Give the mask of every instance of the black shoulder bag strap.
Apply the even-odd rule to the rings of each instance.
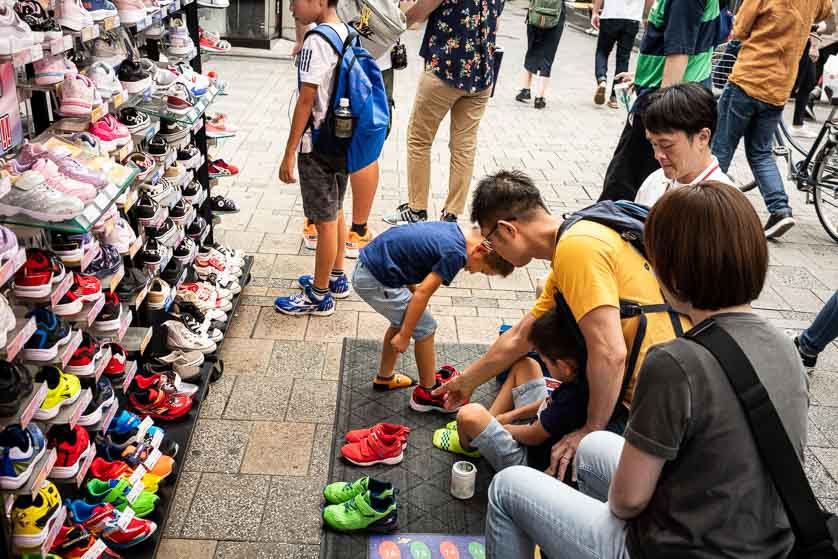
[[[825,517],[812,491],[800,461],[777,412],[751,363],[738,344],[726,331],[711,318],[704,321],[685,334],[685,337],[702,345],[717,359],[729,380],[745,412],[761,458],[773,481],[786,510],[791,526],[796,537],[796,556],[810,558],[838,558]]]

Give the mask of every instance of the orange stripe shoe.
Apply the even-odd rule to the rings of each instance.
[[[373,381],[373,388],[377,391],[383,391],[394,390],[404,388],[409,388],[415,385],[415,380],[408,376],[396,372],[392,377],[385,379],[377,375]]]

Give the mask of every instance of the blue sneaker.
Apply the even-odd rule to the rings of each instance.
[[[312,285],[307,285],[300,294],[284,297],[280,297],[275,300],[275,309],[281,313],[288,315],[305,315],[328,316],[334,313],[336,305],[334,299],[328,292],[320,302],[314,295]]]
[[[350,288],[350,284],[346,274],[342,274],[338,279],[330,279],[329,284],[329,291],[333,298],[338,299],[342,299],[349,296]],[[313,275],[303,275],[298,278],[297,282],[301,288],[305,289],[307,287],[313,285]]]
[[[17,490],[28,481],[34,466],[42,457],[46,448],[44,437],[37,425],[30,423],[26,429],[21,429],[19,425],[13,424],[6,427],[0,434],[0,489],[7,490]]]

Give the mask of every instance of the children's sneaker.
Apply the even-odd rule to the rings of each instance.
[[[83,0],[82,4],[85,9],[90,14],[94,21],[101,21],[109,17],[118,15],[118,11],[116,6],[108,0]]]
[[[0,55],[8,56],[26,49],[41,41],[43,37],[43,33],[36,35],[9,5],[4,4],[0,6]]]
[[[65,501],[69,515],[73,522],[92,532],[99,534],[102,540],[110,547],[121,549],[136,545],[145,540],[155,533],[157,526],[154,522],[133,517],[124,527],[120,526],[120,519],[124,513],[119,512],[110,503],[100,504],[89,504],[81,500],[69,500]]]
[[[330,278],[329,283],[329,291],[333,298],[338,299],[342,299],[348,297],[350,293],[350,284],[346,274],[342,274],[339,278]],[[300,287],[304,289],[313,286],[313,275],[303,275],[298,278],[297,282]]]
[[[15,423],[8,426],[0,434],[0,489],[7,490],[16,490],[26,484],[29,479],[34,467],[46,452],[46,444],[43,434],[36,424],[30,423],[25,430]]]
[[[348,442],[358,442],[367,437],[373,432],[389,437],[395,437],[403,440],[403,446],[406,446],[408,436],[411,429],[405,426],[386,423],[379,423],[370,428],[360,429],[350,431],[345,434],[345,440]]]
[[[414,211],[409,207],[408,202],[400,205],[391,213],[383,217],[384,221],[392,225],[399,225],[405,223],[414,223],[427,221],[427,211],[425,210]]]
[[[435,377],[442,385],[457,377],[462,373],[458,371],[451,365],[444,365],[436,372]]]
[[[408,376],[400,373],[394,373],[393,375],[385,380],[376,375],[373,381],[373,389],[377,391],[386,391],[412,387],[416,384],[415,380]]]
[[[315,296],[312,287],[305,287],[302,292],[296,295],[282,297],[278,297],[275,301],[275,306],[276,310],[283,314],[297,316],[307,315],[324,316],[328,316],[334,313],[336,306],[332,295],[327,292],[321,301]]]
[[[135,24],[142,20],[146,17],[146,7],[143,0],[117,0],[116,3],[120,20],[122,24]]]
[[[72,404],[79,398],[81,391],[78,377],[65,374],[56,367],[49,366],[41,369],[35,376],[35,382],[46,382],[48,389],[46,398],[34,415],[34,419],[40,421],[50,420],[57,416],[61,408]]]
[[[435,430],[432,441],[434,446],[442,450],[472,458],[478,458],[481,456],[479,450],[465,450],[462,446],[460,442],[458,431],[456,427],[456,422],[454,422],[454,428],[450,429],[450,424],[444,428]]]
[[[65,76],[61,91],[61,101],[59,109],[59,113],[63,116],[74,117],[86,117],[90,115],[93,105],[97,101],[94,83],[86,76],[79,74],[71,76]]]
[[[95,425],[100,422],[109,407],[115,403],[115,394],[110,380],[106,377],[102,377],[97,380],[92,376],[88,377],[80,378],[81,388],[91,390],[92,398],[90,402],[80,417],[78,425],[88,427]],[[98,365],[103,357],[101,350],[95,357],[95,363]]]
[[[85,9],[80,0],[58,0],[56,7],[57,20],[60,25],[74,31],[81,31],[84,27],[88,27],[94,25],[94,20],[90,13]]]
[[[236,166],[229,164],[222,159],[216,159],[209,164],[208,168],[209,178],[227,177],[236,175],[240,172]]]
[[[62,55],[48,56],[34,63],[34,80],[37,85],[50,85],[62,82],[65,78],[65,70]]]
[[[433,396],[432,391],[425,388],[418,384],[414,389],[412,397],[409,404],[410,408],[419,412],[438,411],[444,413],[453,413],[457,411],[459,407],[452,409],[445,409],[444,402],[442,396]]]
[[[358,258],[359,252],[375,238],[375,233],[371,228],[367,228],[367,233],[363,236],[351,230],[348,232],[347,239],[345,243],[345,258],[354,259]]]
[[[323,512],[323,518],[326,525],[334,530],[342,532],[354,532],[358,531],[375,532],[392,532],[398,528],[396,500],[393,496],[377,497],[368,492],[357,495],[354,499],[338,504],[327,506]]]
[[[98,344],[88,332],[83,332],[81,342],[71,357],[65,369],[66,372],[80,377],[92,376],[94,373],[94,359],[99,350]]]
[[[359,466],[371,466],[377,464],[395,465],[401,463],[404,457],[402,439],[397,437],[381,434],[371,431],[369,436],[355,443],[347,443],[341,449],[341,454],[350,462]]]
[[[60,512],[61,504],[61,498],[57,488],[53,483],[45,480],[34,496],[28,492],[17,497],[14,502],[11,517],[13,535],[12,539],[16,547],[29,549],[38,547],[44,543],[50,531]]]
[[[57,459],[55,465],[48,476],[53,479],[62,480],[74,478],[85,460],[91,452],[95,452],[95,447],[91,442],[88,433],[82,426],[78,425],[72,428],[65,424],[63,425],[53,425],[47,433],[48,448],[57,450]]]
[[[56,21],[36,0],[17,0],[14,5],[14,9],[20,19],[29,26],[30,30],[35,33],[43,33],[44,41],[52,41],[61,39],[63,35],[60,25]]]
[[[378,497],[394,496],[395,492],[394,488],[391,482],[383,481],[368,477],[363,477],[351,482],[335,482],[328,485],[324,488],[323,494],[326,501],[331,504],[336,504],[343,503],[355,498],[358,495],[368,492]]]
[[[302,236],[305,248],[309,250],[316,250],[318,241],[318,232],[316,227],[314,223],[307,220],[304,225]]]

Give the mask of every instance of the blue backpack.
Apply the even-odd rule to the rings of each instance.
[[[347,26],[349,33],[345,42],[330,25],[321,24],[305,35],[316,33],[324,37],[338,55],[326,117],[320,127],[312,130],[313,149],[316,153],[345,159],[347,173],[357,172],[378,160],[386,138],[390,122],[390,109],[381,72],[372,56],[361,46],[358,34],[351,27]],[[335,134],[335,113],[341,98],[347,98],[353,117],[353,132],[351,138],[338,138]],[[314,124],[310,119],[309,126]]]

